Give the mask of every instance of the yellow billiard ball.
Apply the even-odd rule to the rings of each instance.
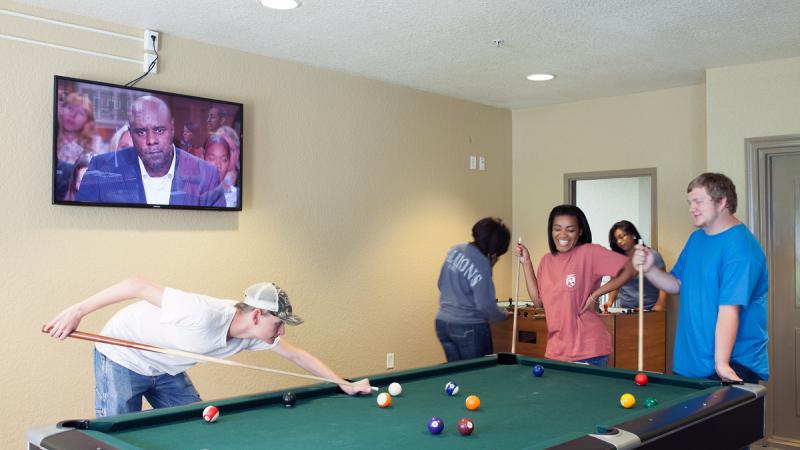
[[[633,395],[629,393],[624,393],[620,398],[620,402],[621,406],[627,409],[631,408],[635,405],[636,401],[635,397]]]

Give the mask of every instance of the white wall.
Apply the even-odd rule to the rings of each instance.
[[[580,180],[576,182],[576,204],[586,214],[593,236],[593,242],[610,249],[608,234],[613,224],[621,220],[627,220],[634,224],[642,236],[645,242],[651,242],[651,204],[650,177],[627,177],[622,178],[587,180]]]

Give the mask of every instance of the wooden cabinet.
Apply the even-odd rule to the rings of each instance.
[[[609,356],[609,367],[637,370],[638,360],[638,314],[605,314],[601,316],[605,325],[612,337],[614,352]],[[666,312],[651,312],[644,313],[644,371],[664,372],[666,368]],[[535,313],[532,309],[522,308],[518,312],[516,353],[536,357],[544,357],[547,340],[547,327],[544,315]],[[503,322],[492,324],[494,352],[509,352],[511,348],[511,338],[513,323],[513,317]]]

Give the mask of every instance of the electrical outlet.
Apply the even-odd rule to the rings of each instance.
[[[394,353],[387,353],[386,356],[386,368],[389,369],[393,369],[395,365],[394,357]]]
[[[480,156],[478,160],[478,167],[480,171],[485,171],[486,169],[486,163],[485,158],[484,156]]]
[[[145,53],[143,60],[143,72],[147,72],[149,68],[151,63],[156,59],[156,55],[149,53]],[[156,62],[153,67],[149,74],[157,74],[158,70],[158,62]]]
[[[144,50],[154,52],[154,48],[157,52],[160,48],[160,33],[156,31],[150,30],[144,30]]]

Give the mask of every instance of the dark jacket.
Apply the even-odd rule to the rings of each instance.
[[[118,151],[99,155],[93,157],[81,182],[76,200],[83,202],[120,203],[127,204],[146,204],[146,199],[137,152],[132,146]],[[220,207],[226,207],[223,188],[220,184],[220,177],[215,166],[182,150],[175,148],[176,160],[169,205]]]

